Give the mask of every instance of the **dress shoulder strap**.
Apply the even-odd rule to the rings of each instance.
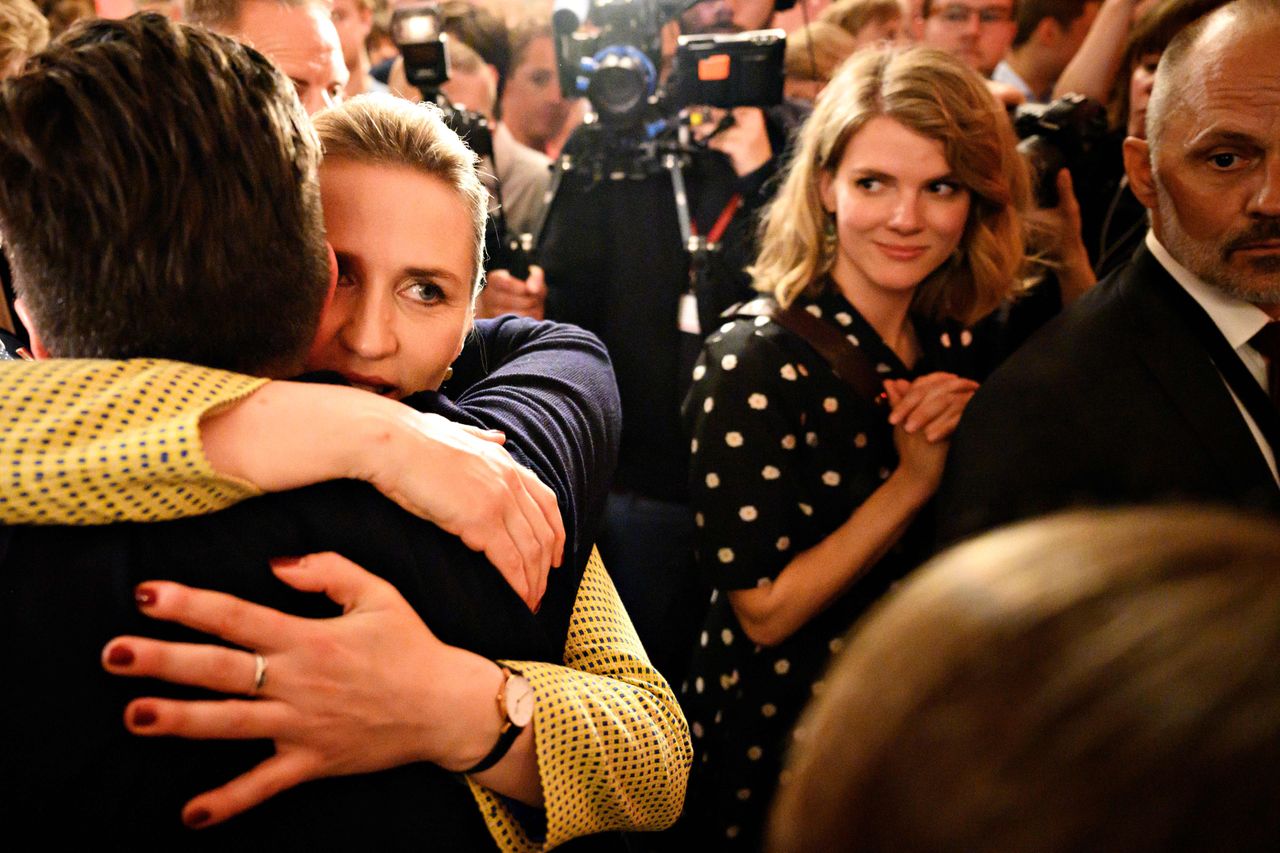
[[[762,297],[733,306],[725,312],[725,316],[767,317],[806,341],[829,364],[834,374],[852,388],[857,395],[873,403],[879,403],[884,397],[882,379],[865,353],[828,324],[795,306],[783,308],[773,298]]]

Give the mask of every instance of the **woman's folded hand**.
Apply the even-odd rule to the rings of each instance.
[[[890,380],[885,383],[891,405],[890,424],[903,427],[908,434],[923,431],[928,441],[937,442],[948,439],[957,425],[966,405],[979,386],[977,382],[950,373],[934,372],[912,380]]]

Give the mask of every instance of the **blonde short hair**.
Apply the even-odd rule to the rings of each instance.
[[[0,79],[12,67],[43,49],[49,39],[49,26],[47,20],[31,0],[5,0],[0,6]]]
[[[476,155],[443,120],[441,111],[435,105],[424,103],[415,104],[387,94],[366,94],[348,100],[340,105],[317,113],[313,121],[323,147],[325,159],[335,158],[367,164],[406,167],[438,179],[456,192],[466,208],[471,223],[474,246],[473,294],[478,293],[483,280],[484,240],[488,200],[488,194],[479,177]]]
[[[758,290],[773,294],[782,305],[789,305],[803,293],[817,295],[835,259],[824,247],[824,233],[829,215],[820,196],[820,175],[834,173],[851,139],[869,120],[883,115],[926,137],[942,142],[954,179],[971,193],[970,214],[956,254],[916,288],[913,311],[929,319],[971,323],[993,310],[1020,285],[1018,276],[1024,262],[1023,215],[1028,199],[1028,179],[1009,120],[975,71],[949,54],[923,46],[862,51],[850,58],[823,92],[800,134],[798,148],[782,185],[763,222],[761,248],[757,262],[750,270]]]

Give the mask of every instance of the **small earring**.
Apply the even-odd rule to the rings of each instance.
[[[828,213],[826,216],[823,229],[823,241],[822,250],[825,257],[829,257],[835,254],[838,241],[834,214]]]
[[[451,365],[446,368],[443,377],[442,382],[447,382],[452,378],[454,371]]]

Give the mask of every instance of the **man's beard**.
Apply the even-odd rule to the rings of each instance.
[[[1280,305],[1280,254],[1244,259],[1247,270],[1232,265],[1232,256],[1242,248],[1265,241],[1280,241],[1280,218],[1258,218],[1246,228],[1221,240],[1212,242],[1197,240],[1187,235],[1180,222],[1175,206],[1162,187],[1157,184],[1157,203],[1163,230],[1161,241],[1173,258],[1206,283],[1227,294],[1252,304],[1263,305]]]

